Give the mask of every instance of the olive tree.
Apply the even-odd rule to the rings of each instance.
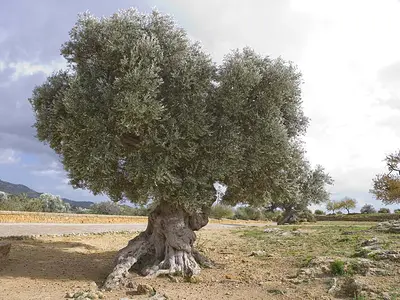
[[[215,197],[214,182],[228,186],[224,200],[231,204],[263,205],[270,201],[273,195],[284,194],[292,198],[289,174],[298,162],[291,158],[300,136],[305,133],[308,120],[303,114],[301,96],[301,75],[295,66],[282,60],[262,56],[248,48],[228,53],[220,65],[215,64],[197,43],[191,41],[183,29],[179,28],[171,17],[155,12],[143,15],[132,8],[100,19],[87,13],[80,16],[71,31],[69,40],[62,46],[61,53],[68,63],[68,67],[50,76],[45,83],[35,88],[30,101],[34,109],[38,139],[47,143],[58,153],[73,187],[89,189],[95,194],[106,194],[114,201],[129,200],[140,205],[151,199],[155,208],[149,214],[147,229],[132,240],[118,253],[113,271],[106,280],[105,288],[118,285],[133,265],[143,275],[152,276],[181,273],[187,277],[200,273],[200,265],[211,265],[210,261],[194,248],[196,237],[194,232],[205,226]],[[316,172],[306,173],[310,181],[319,180]]]
[[[387,172],[382,174],[378,174],[373,180],[373,187],[370,191],[376,198],[376,199],[380,200],[385,204],[395,204],[400,203],[400,151],[387,155],[385,159],[387,168]]]
[[[48,193],[44,193],[39,196],[39,199],[42,203],[44,213],[45,212],[66,212],[70,211],[71,208],[69,203],[66,203],[58,196],[53,195]]]
[[[2,191],[0,191],[0,201],[6,201],[8,197],[6,193]]]
[[[278,220],[278,224],[295,223],[302,217],[300,216],[308,213],[308,206],[312,204],[320,204],[329,200],[329,194],[325,186],[332,184],[333,180],[324,170],[323,166],[317,165],[314,169],[305,158],[303,149],[299,145],[295,145],[289,152],[291,153],[290,158],[286,161],[286,165],[278,175],[273,178],[280,183],[275,188],[268,190],[273,192],[270,195],[272,206],[282,209],[283,213],[282,217]]]
[[[334,215],[336,211],[340,211],[343,207],[343,204],[341,202],[337,201],[329,201],[326,203],[326,207],[327,211],[332,211],[332,212]]]
[[[352,209],[356,208],[357,202],[357,200],[353,198],[348,197],[344,197],[339,203],[339,206],[347,211],[348,215],[350,213],[350,209]]]
[[[360,212],[363,214],[371,214],[376,213],[376,209],[371,205],[370,204],[366,204],[361,208]]]

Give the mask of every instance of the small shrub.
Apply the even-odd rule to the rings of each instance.
[[[340,215],[344,214],[342,213],[344,212],[339,211],[335,214]]]
[[[386,208],[380,208],[378,211],[378,213],[383,213],[390,214],[390,209]]]
[[[394,212],[396,214],[400,214],[400,209],[395,209]]]
[[[275,211],[273,212],[265,210],[264,212],[264,216],[265,220],[276,222],[277,222],[282,215],[282,212],[280,211]]]
[[[223,218],[234,218],[232,217],[236,214],[235,213],[232,207],[227,205],[219,204],[215,204],[211,209],[211,213],[210,215],[212,218],[219,219],[219,220]]]
[[[335,261],[331,263],[331,271],[332,275],[337,276],[342,276],[346,273],[345,270],[345,263],[343,261],[339,260],[335,260]]]
[[[247,207],[240,207],[235,210],[235,214],[234,217],[235,219],[248,220],[263,220],[264,218],[264,216],[262,210],[259,209],[246,206]]]
[[[325,215],[325,212],[321,210],[317,209],[318,210],[315,210],[314,214],[317,215]]]
[[[121,205],[120,208],[120,213],[121,215],[134,216],[148,216],[150,211],[151,210],[147,207],[143,205],[142,205],[135,207],[131,207],[127,205]]]
[[[298,218],[300,222],[304,221],[309,222],[316,222],[316,220],[314,214],[308,209],[306,209],[298,213]]]
[[[44,204],[42,200],[38,198],[33,198],[35,199],[30,199],[24,206],[24,211],[33,212],[43,212],[44,210]]]

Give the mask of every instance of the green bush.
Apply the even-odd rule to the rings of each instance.
[[[298,213],[298,216],[299,222],[316,222],[316,219],[314,215],[311,210],[307,209],[304,210]]]
[[[264,213],[264,219],[270,221],[276,222],[281,218],[282,214],[282,212],[280,211],[275,211],[273,212],[265,210]]]
[[[117,203],[110,201],[105,201],[103,202],[96,203],[92,205],[91,205],[90,209],[91,213],[95,214],[110,215],[120,215],[121,213],[121,208]]]
[[[345,274],[345,263],[343,261],[339,260],[335,260],[335,261],[331,263],[331,271],[332,275],[337,276],[341,276]]]
[[[400,209],[394,209],[394,213],[396,214],[400,214]]]
[[[29,199],[25,194],[21,194],[19,195],[7,195],[7,197],[2,199],[2,201],[0,201],[0,210],[9,211],[23,211],[25,210],[25,206]]]
[[[227,205],[220,204],[216,204],[211,208],[211,212],[210,216],[213,218],[218,219],[227,218],[229,219],[234,217],[235,213],[232,207]]]
[[[325,212],[321,210],[317,209],[318,210],[315,210],[314,214],[317,215],[325,215]]]
[[[260,209],[254,208],[247,206],[243,207],[238,207],[235,211],[234,219],[249,220],[264,220],[264,215],[262,210]]]
[[[25,205],[24,206],[24,211],[33,212],[43,212],[44,210],[44,204],[42,200],[38,198],[32,198],[34,199],[29,199]]]
[[[378,211],[378,213],[383,213],[390,214],[390,209],[386,208],[380,208]]]
[[[135,207],[131,207],[127,205],[121,205],[120,208],[120,213],[121,215],[138,216],[148,216],[150,211],[150,209],[143,205],[141,206]]]
[[[366,204],[361,208],[360,212],[364,214],[369,214],[376,213],[376,212],[375,208],[371,205],[370,204]]]

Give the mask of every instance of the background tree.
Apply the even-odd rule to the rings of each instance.
[[[304,156],[304,151],[299,144],[295,144],[291,151],[292,155],[286,162],[286,164],[275,180],[279,181],[279,184],[285,186],[285,188],[280,188],[272,189],[273,193],[269,195],[271,202],[270,206],[277,207],[283,211],[282,217],[278,220],[278,224],[295,223],[302,219],[301,215],[307,215],[312,218],[312,213],[308,213],[308,206],[312,204],[319,204],[328,201],[330,195],[326,190],[326,186],[333,183],[332,179],[324,170],[322,166],[317,165],[314,170]]]
[[[385,159],[388,172],[383,174],[378,174],[373,180],[373,187],[370,191],[377,199],[382,201],[385,204],[393,204],[400,203],[400,166],[399,168],[400,160],[400,151],[394,153],[389,155]]]
[[[327,212],[328,211],[332,211],[332,212],[334,215],[336,211],[340,211],[343,207],[342,205],[344,205],[338,201],[328,201],[326,205]]]
[[[371,205],[370,204],[366,204],[361,208],[360,212],[362,213],[369,214],[376,213],[376,209]]]
[[[347,197],[345,197],[339,202],[341,207],[342,208],[346,210],[348,214],[350,213],[350,209],[352,209],[356,208],[357,202],[357,200],[353,198]]]
[[[381,213],[390,214],[390,209],[388,208],[380,208],[378,211],[378,213]]]
[[[121,207],[117,204],[114,202],[108,201],[104,201],[102,202],[96,203],[92,205],[91,204],[90,211],[95,214],[112,215],[117,215],[121,214]]]
[[[0,201],[6,201],[7,199],[8,198],[6,193],[2,191],[0,191]]]
[[[315,216],[316,215],[325,215],[325,212],[323,210],[317,209],[314,211]]]
[[[68,63],[67,69],[54,74],[41,86],[36,87],[30,100],[36,116],[37,137],[48,144],[58,153],[73,187],[90,189],[95,194],[106,194],[114,201],[128,199],[139,204],[146,204],[149,198],[153,199],[154,209],[150,214],[147,228],[118,253],[115,266],[105,283],[106,288],[116,286],[135,263],[142,274],[153,276],[169,273],[180,273],[189,276],[200,273],[199,263],[205,265],[211,263],[193,247],[196,237],[194,232],[207,224],[211,206],[215,199],[214,183],[218,181],[229,187],[223,200],[232,205],[239,203],[257,206],[267,205],[274,197],[288,204],[299,192],[302,199],[287,206],[293,208],[325,197],[326,193],[320,183],[327,179],[321,168],[304,170],[302,179],[288,185],[305,163],[302,154],[292,160],[293,153],[299,152],[299,138],[306,131],[307,119],[303,114],[301,96],[301,75],[293,65],[282,60],[263,57],[248,48],[226,55],[221,65],[216,65],[197,43],[192,43],[183,30],[177,26],[171,17],[162,15],[155,11],[149,14],[140,14],[136,10],[130,9],[101,19],[88,14],[81,15],[70,33],[70,39],[62,47],[61,52]]]
[[[44,193],[39,196],[39,199],[42,201],[43,205],[43,211],[46,212],[66,212],[70,211],[71,208],[69,204],[64,202],[59,196],[56,196],[48,193]]]

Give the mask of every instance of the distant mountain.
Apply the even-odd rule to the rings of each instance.
[[[25,193],[30,198],[35,198],[39,197],[42,193],[35,191],[24,185],[20,184],[15,184],[8,182],[0,180],[0,191],[2,191],[9,194],[13,194],[16,195]],[[65,198],[62,198],[63,201],[70,204],[73,207],[89,208],[95,202],[85,201],[76,201]]]

